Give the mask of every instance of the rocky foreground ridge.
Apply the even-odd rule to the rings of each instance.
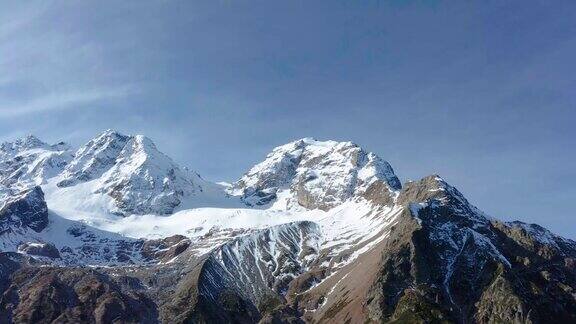
[[[576,323],[576,242],[560,237],[537,225],[518,222],[503,222],[488,216],[469,203],[459,191],[436,174],[402,185],[388,162],[350,142],[317,141],[308,138],[279,146],[232,185],[213,184],[162,154],[149,138],[106,131],[76,150],[64,143],[50,145],[32,136],[0,145],[0,323],[443,323]]]

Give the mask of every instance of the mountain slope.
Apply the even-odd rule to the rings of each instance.
[[[0,165],[18,165],[0,169],[0,179],[8,179],[0,190],[0,321],[7,322],[232,323],[333,323],[407,323],[539,323],[576,321],[576,242],[558,236],[537,225],[495,220],[471,205],[457,189],[435,175],[401,185],[390,164],[350,142],[317,141],[307,138],[280,146],[230,187],[214,184],[179,166],[158,150],[148,138],[105,131],[74,153],[65,144],[49,145],[31,137],[2,145]],[[68,156],[61,165],[42,164],[48,172],[32,172],[45,155]]]

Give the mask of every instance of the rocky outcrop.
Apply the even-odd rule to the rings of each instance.
[[[75,269],[26,267],[15,272],[12,276],[12,281],[0,299],[0,320],[4,323],[151,323],[157,323],[157,310],[154,302],[147,297],[140,291],[143,287],[138,288],[138,282],[127,288],[121,284],[121,279],[113,279],[108,275],[99,271],[81,268]]]
[[[181,235],[176,235],[167,238],[154,240],[147,240],[143,243],[142,248],[142,256],[147,260],[158,260],[161,262],[169,262],[178,256],[185,251],[191,246],[191,240]]]
[[[36,232],[42,231],[48,224],[48,210],[42,190],[39,186],[28,189],[21,192],[15,193],[6,200],[0,210],[0,235],[9,232],[20,231],[30,229]]]
[[[47,243],[31,243],[27,242],[18,247],[19,252],[32,256],[45,257],[53,259],[57,259],[61,258],[60,254],[57,248],[53,244]]]

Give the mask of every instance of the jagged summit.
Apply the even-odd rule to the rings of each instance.
[[[441,201],[445,201],[450,198],[460,199],[468,203],[462,194],[457,189],[446,182],[442,177],[437,174],[433,174],[424,177],[419,180],[406,182],[402,191],[402,196],[399,201],[401,204],[404,201],[425,201],[433,199]]]
[[[14,142],[14,147],[20,149],[28,149],[44,147],[48,146],[47,143],[43,142],[35,136],[30,134],[22,138],[18,139]]]
[[[102,185],[100,190],[107,193],[114,198],[119,209],[125,211],[138,214],[152,213],[169,214],[186,198],[202,192],[202,181],[197,174],[181,168],[169,157],[157,150],[155,145],[148,137],[137,135],[130,138],[116,158],[115,163],[103,176],[101,181]]]
[[[390,164],[373,153],[366,151],[352,142],[318,141],[312,138],[305,138],[277,147],[260,163],[251,168],[233,187],[241,193],[243,198],[249,205],[263,205],[275,200],[282,191],[290,191],[292,202],[309,209],[329,209],[350,198],[364,194],[376,186],[385,186],[391,197],[402,187]]]
[[[4,158],[8,156],[13,156],[23,151],[31,149],[40,148],[48,148],[49,146],[48,144],[42,141],[33,135],[28,135],[18,139],[12,142],[5,142],[0,144],[0,155],[4,157]]]
[[[107,130],[89,141],[74,154],[74,158],[69,164],[63,174],[62,179],[57,185],[61,187],[67,187],[81,182],[85,182],[99,177],[113,166],[120,153],[131,137],[112,130]]]
[[[104,195],[110,197],[113,201],[114,207],[109,211],[120,214],[170,214],[185,201],[204,194],[204,187],[211,187],[215,186],[204,181],[196,173],[181,167],[165,154],[160,152],[152,140],[142,135],[126,135],[114,130],[107,130],[89,141],[74,154],[74,158],[68,165],[57,182],[57,186],[61,188],[72,187],[81,184],[90,182],[89,195]]]
[[[27,186],[31,184],[43,184],[48,178],[58,175],[72,158],[69,145],[63,142],[52,145],[50,145],[32,135],[28,135],[13,142],[5,142],[0,145],[0,183],[9,186]]]
[[[17,139],[11,142],[6,142],[0,143],[0,156],[3,158],[12,157],[30,150],[37,150],[64,151],[70,149],[70,146],[64,142],[60,142],[56,144],[51,145],[43,141],[34,135],[30,134],[23,137]]]

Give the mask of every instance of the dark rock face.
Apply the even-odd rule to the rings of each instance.
[[[184,236],[180,235],[176,235],[162,239],[156,240],[151,240],[145,241],[142,247],[142,253],[143,257],[149,260],[159,260],[163,262],[167,262],[176,257],[185,251],[189,247],[191,243],[189,239]]]
[[[19,251],[20,251],[29,255],[37,256],[46,257],[54,259],[58,259],[61,258],[60,254],[57,248],[53,244],[47,243],[24,243],[19,247]]]
[[[19,323],[156,323],[157,311],[153,302],[138,291],[126,291],[116,282],[107,275],[93,270],[86,269],[32,268],[27,267],[17,271],[13,274],[11,284],[4,292],[0,300],[0,321],[4,323],[14,322]]]
[[[0,211],[0,230],[2,233],[13,230],[16,228],[29,228],[37,232],[42,231],[48,224],[48,210],[42,190],[39,186],[37,186],[20,193],[14,197],[9,199]]]
[[[365,199],[377,205],[386,206],[393,204],[393,197],[391,193],[388,185],[383,181],[378,180],[373,183],[368,187],[363,195]]]

